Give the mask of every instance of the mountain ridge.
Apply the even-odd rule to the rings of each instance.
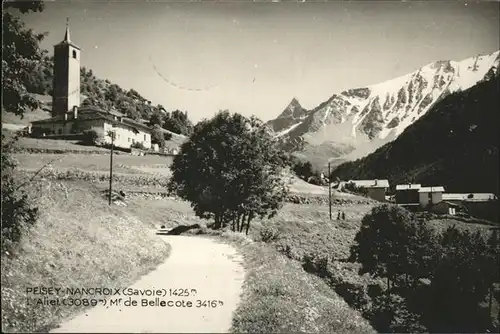
[[[323,166],[328,160],[337,159],[349,161],[367,155],[382,145],[395,139],[411,124],[420,118],[439,100],[454,92],[465,90],[499,73],[500,50],[490,54],[471,57],[460,61],[442,60],[427,64],[414,71],[390,80],[360,88],[347,89],[335,94],[311,110],[305,110],[295,98],[277,118],[268,122],[273,129],[283,148],[309,160],[317,160],[315,164]],[[338,147],[345,148],[338,154]],[[290,117],[290,105],[294,106]],[[300,112],[294,112],[300,105]],[[319,146],[325,148],[318,151]]]
[[[498,195],[499,190],[498,179],[499,162],[498,157],[500,114],[500,102],[498,98],[500,86],[500,76],[498,72],[495,76],[463,91],[454,92],[436,103],[424,116],[406,128],[397,139],[380,147],[373,153],[358,160],[344,163],[333,170],[332,177],[343,179],[365,179],[384,178],[389,179],[392,189],[397,184],[412,182],[430,185],[443,185],[447,192],[492,192]]]

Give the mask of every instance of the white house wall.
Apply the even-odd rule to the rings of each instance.
[[[125,125],[115,124],[113,125],[105,121],[104,125],[104,129],[105,139],[106,143],[111,143],[111,138],[107,135],[108,131],[115,131],[116,134],[115,143],[116,146],[124,148],[130,148],[134,142],[140,142],[144,147],[149,149],[151,146],[151,134],[139,129],[137,134],[132,129]]]
[[[435,192],[437,193],[432,193],[432,203],[435,204],[436,204],[442,201],[442,193],[440,192]]]
[[[428,205],[429,203],[429,192],[419,192],[419,202],[422,207],[424,207]],[[431,193],[431,203],[434,204],[440,203],[442,200],[442,193],[440,192],[434,192],[436,193]]]
[[[420,192],[419,195],[419,202],[422,207],[424,207],[428,205],[429,203],[429,199],[428,197],[429,193],[424,192]]]

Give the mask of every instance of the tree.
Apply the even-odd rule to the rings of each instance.
[[[44,6],[43,2],[33,1],[11,1],[3,3],[2,22],[3,41],[2,48],[2,110],[23,116],[25,112],[39,107],[39,102],[28,94],[26,86],[30,84],[30,79],[45,54],[39,49],[39,43],[46,34],[35,34],[31,29],[27,29],[22,21],[12,13],[16,10],[23,14],[32,11],[42,11]],[[18,185],[14,177],[15,164],[10,153],[17,138],[16,136],[10,141],[6,141],[5,133],[2,133],[1,152],[1,206],[2,210],[1,214],[2,226],[1,230],[2,238],[2,250],[9,248],[20,239],[24,226],[34,224],[37,218],[38,210],[31,202],[27,194],[23,191],[22,186]]]
[[[438,255],[440,251],[439,240],[438,236],[428,227],[426,221],[420,220],[408,226],[409,227],[408,236],[409,236],[408,249],[407,268],[405,268],[406,278],[406,284],[409,284],[408,280],[411,279],[411,286],[415,287],[419,279],[427,278],[428,279],[432,278],[432,276],[437,265],[439,259]]]
[[[13,113],[23,116],[25,112],[39,107],[39,102],[28,94],[26,86],[30,84],[30,80],[33,74],[42,60],[43,54],[39,46],[39,42],[44,38],[45,34],[35,34],[31,29],[27,29],[22,21],[12,13],[16,10],[22,13],[26,13],[32,11],[42,11],[44,6],[43,2],[33,1],[10,1],[3,3],[4,9],[2,15],[3,20],[2,69],[2,106],[5,111]]]
[[[38,208],[35,207],[26,193],[14,178],[15,163],[11,155],[11,151],[16,140],[7,141],[4,134],[2,134],[1,153],[1,204],[1,219],[2,223],[1,230],[1,247],[2,251],[8,250],[19,241],[24,227],[34,224],[38,216]]]
[[[363,217],[361,229],[355,236],[355,243],[351,248],[350,262],[358,261],[361,265],[360,274],[369,273],[375,276],[387,278],[387,283],[388,291],[390,288],[390,280],[394,281],[398,276],[405,274],[405,270],[408,266],[408,245],[410,237],[408,225],[413,224],[413,219],[410,213],[405,209],[395,205],[383,204],[372,209],[371,212]]]
[[[466,230],[462,231],[453,226],[447,229],[443,234],[441,242],[441,255],[431,282],[428,304],[424,309],[423,318],[427,328],[432,332],[485,332],[491,324],[491,320],[487,310],[479,305],[486,300],[491,284],[488,275],[488,250],[486,242],[480,232],[472,233]]]
[[[156,124],[153,127],[151,135],[151,141],[153,144],[157,144],[161,147],[163,148],[165,145],[165,137],[163,131],[162,131],[160,126]]]
[[[164,118],[163,128],[178,134],[189,135],[193,132],[193,126],[187,115],[187,112],[183,112],[176,110],[171,113],[167,113]]]
[[[486,267],[490,269],[488,273],[490,284],[489,309],[491,314],[492,300],[494,296],[494,290],[493,283],[500,283],[500,232],[498,229],[494,229],[491,234],[487,241],[488,247],[488,253],[489,263]],[[500,309],[498,310],[499,314],[497,316],[497,321],[500,321]],[[500,300],[497,296],[497,301],[500,301]]]
[[[298,177],[302,178],[302,179],[307,181],[310,177],[314,175],[314,173],[312,169],[312,164],[308,161],[303,162],[299,160],[296,158],[292,158],[292,169]]]
[[[231,224],[232,229],[242,232],[245,226],[247,234],[253,218],[271,217],[280,209],[287,192],[285,181],[280,175],[285,165],[285,157],[283,152],[278,149],[271,135],[259,120],[253,117],[250,119],[238,114],[231,115],[227,110],[219,113],[210,120],[205,120],[198,123],[188,141],[181,146],[180,154],[176,156],[171,167],[173,174],[169,184],[169,189],[176,192],[181,198],[190,201],[196,215],[202,218],[215,220],[212,227],[216,229],[225,227]]]
[[[149,125],[152,126],[157,125],[161,127],[163,123],[164,114],[158,109],[152,113],[152,114],[149,121]]]
[[[367,188],[362,186],[358,186],[353,182],[352,181],[347,183],[343,186],[342,190],[345,190],[365,196],[369,195],[368,194],[368,190]]]

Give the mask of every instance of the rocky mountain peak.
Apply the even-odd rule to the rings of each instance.
[[[461,61],[441,60],[426,65],[410,73],[378,84],[350,89],[335,94],[311,110],[305,110],[295,97],[277,118],[268,122],[282,142],[285,148],[306,155],[308,150],[316,156],[321,155],[317,147],[328,148],[325,156],[337,151],[336,146],[352,147],[353,151],[349,153],[349,159],[365,156],[384,144],[395,139],[410,125],[425,114],[437,102],[451,93],[465,90],[475,85],[498,75],[499,71],[500,51],[489,54],[471,57]],[[343,148],[342,153],[347,153]]]

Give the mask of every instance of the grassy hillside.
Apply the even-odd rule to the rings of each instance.
[[[51,97],[46,95],[33,94],[40,104],[40,108],[26,113],[22,116],[24,117],[7,112],[2,108],[2,123],[23,125],[27,126],[30,122],[46,119],[51,117],[51,103],[52,105]]]
[[[385,145],[366,157],[355,161],[342,164],[333,171],[333,177],[344,179],[389,179],[392,187],[399,183],[412,181],[428,185],[443,185],[448,192],[492,192],[498,194],[498,173],[499,169],[498,150],[500,116],[499,88],[500,78],[496,77],[490,81],[481,83],[463,92],[457,92],[438,102],[428,113],[406,129],[395,141]]]
[[[13,254],[7,253],[1,255],[2,332],[23,332],[46,331],[65,318],[83,311],[83,307],[45,306],[27,306],[27,298],[36,297],[25,292],[28,287],[102,287],[111,288],[126,287],[153,269],[167,257],[170,247],[155,235],[149,225],[137,219],[141,212],[136,210],[137,216],[116,205],[110,207],[97,190],[83,182],[39,181],[29,193],[37,199],[42,214],[36,224],[22,239],[19,247]],[[62,292],[58,298],[66,298]]]

